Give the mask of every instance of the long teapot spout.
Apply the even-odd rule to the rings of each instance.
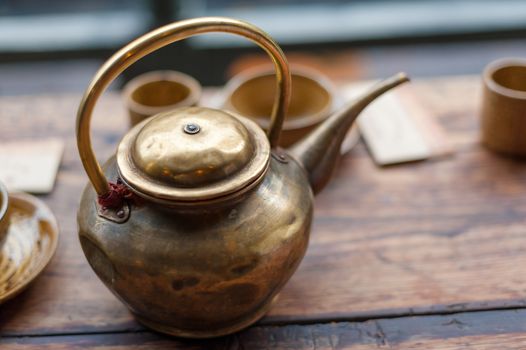
[[[311,186],[315,194],[321,191],[328,182],[337,163],[340,156],[340,151],[341,145],[348,131],[360,113],[368,104],[387,91],[409,80],[405,73],[400,73],[379,83],[357,100],[353,101],[331,116],[308,135],[290,148],[289,153],[297,160],[301,163],[308,174]]]

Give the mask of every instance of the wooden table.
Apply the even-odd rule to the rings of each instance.
[[[148,331],[135,322],[127,310],[99,281],[85,260],[77,238],[75,217],[81,189],[87,181],[78,159],[73,130],[79,96],[63,95],[13,97],[0,98],[0,140],[59,136],[66,140],[67,146],[54,193],[43,197],[58,217],[61,227],[61,241],[55,258],[42,276],[25,292],[14,300],[0,307],[0,349],[147,349],[198,348],[267,349],[369,349],[378,348],[411,349],[525,349],[526,342],[526,163],[492,154],[478,143],[479,82],[477,78],[459,77],[416,82],[422,102],[435,113],[447,130],[455,149],[454,157],[383,168],[376,167],[361,143],[344,159],[331,184],[317,198],[311,240],[307,255],[268,316],[249,329],[231,336],[205,341],[191,341],[171,338]],[[126,116],[118,95],[109,93],[101,101],[94,119],[93,140],[100,159],[109,157],[126,128]]]

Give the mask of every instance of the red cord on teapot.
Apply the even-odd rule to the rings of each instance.
[[[125,201],[135,201],[135,196],[133,192],[118,178],[117,183],[109,182],[110,191],[106,194],[102,196],[98,196],[98,203],[104,208],[121,208],[124,204]]]

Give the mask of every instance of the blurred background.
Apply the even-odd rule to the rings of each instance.
[[[98,0],[81,1],[61,0],[0,0],[0,95],[83,91],[99,65],[116,50],[132,39],[149,30],[179,19],[201,16],[226,16],[248,20],[269,32],[284,49],[290,61],[318,68],[334,80],[345,81],[383,77],[403,69],[415,77],[425,77],[447,75],[478,74],[489,61],[504,56],[526,57],[526,0],[257,0],[251,1],[229,0]],[[185,72],[195,77],[204,85],[222,85],[230,76],[247,67],[263,63],[267,58],[251,43],[229,35],[208,34],[171,45],[142,60],[128,70],[117,83],[117,87],[139,73],[157,69],[173,69]]]

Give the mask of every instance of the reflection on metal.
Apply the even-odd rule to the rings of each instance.
[[[88,261],[99,277],[130,309],[142,323],[161,332],[184,337],[212,337],[231,333],[246,327],[261,318],[301,262],[307,247],[313,211],[313,188],[318,191],[326,184],[340,154],[341,142],[360,111],[377,96],[408,79],[402,74],[382,83],[365,96],[329,118],[289,152],[278,147],[279,136],[290,95],[290,75],[287,61],[277,44],[259,29],[245,22],[224,18],[202,18],[178,22],[158,29],[136,40],[118,52],[104,64],[88,88],[79,108],[77,124],[77,140],[81,159],[91,182],[82,195],[78,217],[80,241]],[[120,143],[116,154],[101,169],[93,154],[89,134],[90,118],[97,99],[116,76],[139,58],[169,43],[189,36],[212,31],[233,33],[252,39],[267,52],[275,64],[278,87],[269,130],[266,135],[253,121],[234,113],[198,107],[188,107],[162,113],[144,121],[132,128]],[[96,201],[120,194],[109,190],[108,179],[115,183],[119,178],[139,200],[114,201],[128,206],[123,222],[114,219],[123,208],[99,209]]]

